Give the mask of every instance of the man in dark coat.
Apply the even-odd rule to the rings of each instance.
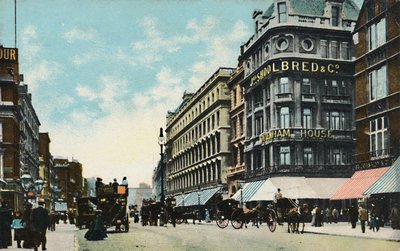
[[[359,216],[359,214],[358,210],[354,204],[353,204],[349,210],[349,214],[350,220],[352,227],[352,228],[356,228],[356,224],[358,220]]]
[[[33,210],[32,211],[31,218],[32,224],[32,228],[35,233],[35,243],[34,250],[37,251],[40,244],[40,242],[42,246],[42,250],[46,250],[46,231],[49,224],[49,213],[47,209],[43,208],[44,203],[43,201],[39,201],[39,206]]]
[[[0,248],[7,248],[12,245],[11,234],[11,224],[13,219],[12,218],[12,212],[5,201],[1,201],[0,212]]]

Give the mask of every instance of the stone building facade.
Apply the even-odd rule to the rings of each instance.
[[[238,180],[243,180],[246,169],[245,168],[244,156],[245,136],[246,129],[245,122],[246,115],[245,114],[245,107],[243,91],[241,86],[241,82],[244,78],[244,70],[242,64],[236,68],[231,77],[228,83],[228,87],[230,91],[231,95],[231,108],[230,112],[231,126],[231,137],[230,141],[232,156],[232,165],[228,169],[227,173],[228,189],[228,195],[234,195],[239,187]]]
[[[39,175],[43,180],[45,185],[42,192],[42,196],[45,201],[46,207],[48,209],[54,209],[54,204],[56,189],[55,178],[54,161],[53,157],[50,151],[50,145],[51,141],[48,133],[39,133],[39,154],[40,168]]]
[[[20,132],[19,134],[20,126],[19,122],[21,117],[19,112],[18,105],[19,96],[18,91],[18,87],[20,80],[18,58],[18,49],[14,48],[7,48],[0,46],[0,146],[0,197],[7,201],[12,209],[21,209],[24,195],[19,179],[21,174],[20,153]]]
[[[400,32],[399,25],[400,1],[388,0],[376,1],[364,1],[354,32],[354,40],[356,51],[355,72],[356,94],[356,134],[357,140],[356,155],[357,169],[364,169],[390,166],[399,155],[400,143],[400,81],[400,55]]]
[[[168,190],[168,195],[175,195],[181,193],[199,190],[208,187],[215,187],[219,185],[226,185],[227,171],[231,159],[229,147],[230,131],[230,95],[227,83],[233,70],[230,68],[220,68],[194,93],[185,93],[181,105],[173,112],[169,112],[167,117],[166,138],[166,153],[168,157],[166,174]]]
[[[242,47],[240,59],[243,63],[244,79],[241,83],[245,93],[246,113],[246,123],[245,160],[247,180],[276,176],[345,177],[351,175],[354,151],[354,83],[353,78],[354,68],[352,60],[353,50],[351,33],[358,15],[358,8],[353,1],[333,0],[317,0],[313,1],[295,0],[276,0],[265,12],[259,11],[254,12],[255,33]]]

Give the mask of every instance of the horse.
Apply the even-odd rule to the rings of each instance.
[[[302,223],[302,227],[301,234],[303,234],[304,233],[305,221],[306,216],[309,210],[308,204],[305,203],[300,207],[289,208],[287,216],[288,224],[288,232],[289,234],[291,229],[293,234],[294,233],[300,233],[299,231],[299,227],[300,223]]]

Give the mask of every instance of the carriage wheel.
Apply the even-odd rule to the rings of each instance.
[[[216,223],[218,226],[218,227],[222,228],[222,229],[227,227],[229,223],[229,219],[226,218],[221,212],[217,212],[216,219]]]
[[[243,212],[240,210],[236,210],[232,213],[231,220],[231,224],[235,229],[239,229],[243,227],[244,221]]]
[[[183,217],[177,217],[176,220],[176,224],[182,224],[184,221]]]
[[[277,219],[275,211],[272,209],[271,209],[268,214],[267,220],[267,224],[270,231],[273,232],[275,231],[277,224]]]

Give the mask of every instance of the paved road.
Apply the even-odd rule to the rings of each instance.
[[[77,233],[77,248],[81,251],[108,250],[155,250],[159,251],[170,250],[193,250],[197,251],[208,250],[239,250],[241,251],[250,250],[333,250],[337,251],[344,250],[361,250],[366,251],[371,250],[375,251],[386,250],[400,250],[400,242],[352,237],[322,235],[310,233],[302,234],[290,234],[286,233],[286,228],[280,227],[272,234],[264,225],[259,229],[252,227],[246,229],[236,230],[229,226],[225,229],[220,229],[214,224],[203,224],[199,225],[187,224],[179,225],[175,228],[170,226],[166,227],[144,227],[132,224],[130,233],[119,233],[109,234],[108,239],[101,241],[86,241],[83,236],[85,231],[80,229]]]

